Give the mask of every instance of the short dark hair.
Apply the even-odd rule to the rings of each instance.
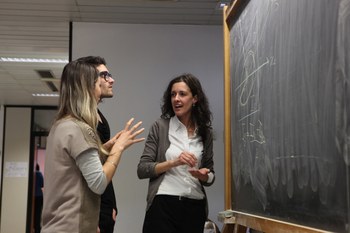
[[[99,56],[85,56],[87,57],[82,57],[78,59],[77,60],[77,61],[86,63],[94,65],[96,67],[100,65],[106,65],[106,63],[105,59]]]

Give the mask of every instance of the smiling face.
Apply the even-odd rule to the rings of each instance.
[[[173,84],[171,91],[171,101],[173,110],[175,114],[179,119],[180,121],[186,125],[188,121],[189,121],[191,117],[192,105],[196,103],[197,101],[197,97],[192,95],[192,93],[190,89],[186,83],[184,82],[178,82]]]
[[[112,77],[107,77],[106,79],[102,76],[100,76],[100,80],[101,94],[101,99],[105,98],[109,98],[113,97],[113,85],[115,81]],[[101,64],[102,65],[97,66],[97,69],[99,73],[106,71],[109,73],[107,68],[105,65]]]

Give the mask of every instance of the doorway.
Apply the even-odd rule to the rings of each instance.
[[[28,214],[28,220],[30,223],[27,232],[34,233],[40,233],[41,229],[41,216],[43,201],[44,185],[45,163],[46,141],[50,129],[55,117],[57,111],[56,107],[52,107],[46,108],[39,107],[37,108],[33,108],[32,115],[32,124],[31,145],[32,151],[30,165],[31,169],[30,186],[31,194],[28,195],[30,201],[28,201],[28,212],[31,214]]]

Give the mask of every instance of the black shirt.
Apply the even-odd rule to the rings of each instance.
[[[113,208],[117,211],[116,200],[113,184],[111,181],[106,188],[105,192],[101,195],[101,203],[100,212],[112,218],[112,214]],[[101,112],[98,109],[98,113],[100,117],[102,122],[99,121],[97,128],[98,133],[101,141],[103,144],[107,142],[110,138],[110,129],[109,125],[107,121]],[[100,215],[100,221],[103,216]]]

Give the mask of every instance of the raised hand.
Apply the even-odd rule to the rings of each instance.
[[[119,137],[123,131],[123,130],[119,132],[108,141],[107,142],[103,144],[104,149],[108,151],[110,151],[113,146],[115,143],[115,142]]]
[[[113,150],[118,150],[123,151],[135,143],[141,142],[142,141],[146,139],[144,138],[134,138],[143,132],[145,128],[138,129],[142,123],[141,121],[132,126],[134,119],[135,118],[131,118],[126,124],[124,130],[120,131],[114,138],[115,138],[114,144],[112,147],[111,154],[112,156]]]

